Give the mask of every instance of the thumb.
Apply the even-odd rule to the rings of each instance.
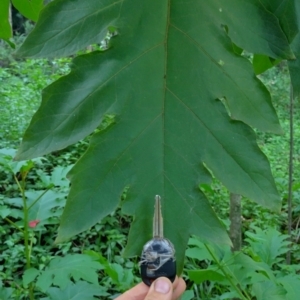
[[[170,280],[164,277],[160,277],[152,283],[148,293],[145,298],[144,300],[171,300],[172,298],[173,289],[172,284]]]

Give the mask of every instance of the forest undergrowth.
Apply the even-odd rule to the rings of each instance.
[[[69,72],[70,59],[44,60],[16,60],[6,45],[0,44],[0,234],[1,238],[0,251],[0,299],[63,299],[67,293],[75,294],[83,290],[87,299],[112,299],[135,284],[140,281],[138,263],[138,258],[126,259],[122,257],[132,217],[121,214],[120,208],[115,211],[89,230],[62,244],[54,245],[60,218],[69,189],[69,183],[66,177],[67,173],[89,146],[89,137],[67,148],[31,161],[14,162],[13,158],[22,136],[41,100],[41,90],[55,80]],[[289,147],[289,75],[286,67],[283,63],[259,77],[270,90],[284,133],[280,135],[257,132],[257,142],[269,160],[276,184],[282,199],[282,208],[280,214],[273,213],[247,199],[242,199],[243,239],[243,250],[235,253],[215,245],[206,245],[196,237],[191,237],[186,254],[186,261],[183,276],[187,282],[188,289],[182,299],[278,299],[296,299],[299,292],[300,253],[299,248],[300,226],[300,142],[299,103],[295,103],[293,199],[293,223],[291,241],[287,233],[287,218]],[[201,186],[222,222],[229,228],[229,193],[218,180],[215,178],[211,186]],[[292,262],[289,266],[285,261],[288,250],[292,252]],[[65,266],[64,271],[57,277],[58,266]],[[104,128],[108,119],[97,130]]]

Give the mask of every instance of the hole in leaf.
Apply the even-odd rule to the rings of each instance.
[[[105,114],[103,118],[101,123],[100,124],[94,131],[94,133],[97,133],[102,131],[106,129],[110,126],[114,124],[115,122],[116,115],[112,114]]]
[[[231,116],[232,118],[231,114],[228,103],[227,104],[227,99],[225,97],[222,97],[218,98],[222,103],[224,106],[230,118]]]
[[[104,39],[101,41],[100,46],[100,51],[104,51],[109,49],[110,47],[110,42],[111,38],[117,36],[118,34],[117,28],[113,26],[109,26],[108,29],[107,33]]]

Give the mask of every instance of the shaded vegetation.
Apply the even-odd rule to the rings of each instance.
[[[36,299],[58,299],[53,296],[58,288],[62,298],[66,289],[98,288],[93,295],[101,299],[111,299],[139,281],[138,268],[138,258],[125,259],[121,256],[126,244],[131,218],[122,214],[119,209],[85,232],[80,234],[66,243],[53,245],[59,222],[69,188],[69,183],[66,178],[67,172],[87,148],[89,141],[89,137],[68,148],[29,162],[18,163],[11,161],[23,133],[41,100],[40,90],[69,71],[69,59],[49,60],[15,60],[4,43],[1,47],[0,89],[0,235],[3,242],[0,246],[0,299],[28,299],[30,292],[30,283]],[[270,90],[285,135],[276,135],[257,132],[259,145],[270,161],[275,181],[283,202],[281,213],[276,214],[243,198],[243,239],[244,247],[242,253],[233,254],[227,249],[219,249],[214,246],[204,244],[196,237],[191,237],[186,254],[184,276],[188,284],[188,290],[183,299],[229,299],[236,297],[243,299],[266,299],[263,293],[267,289],[269,300],[275,295],[281,295],[285,299],[293,300],[292,292],[299,290],[300,253],[299,249],[300,225],[300,123],[295,122],[295,168],[293,191],[293,216],[292,265],[285,264],[285,256],[290,244],[287,239],[287,204],[289,132],[289,76],[286,66],[283,64],[267,72],[260,77]],[[46,290],[44,282],[41,278],[44,271],[50,272],[55,266],[56,258],[62,257],[74,262],[77,254],[85,255],[85,261],[94,263],[82,263],[87,271],[96,270],[99,280],[96,284],[84,276],[78,279],[74,270],[70,270],[63,276],[69,286],[60,286],[56,281]],[[26,183],[26,197],[29,203],[33,203],[41,194],[45,192],[39,201],[47,205],[36,213],[34,220],[39,220],[35,227],[29,229],[29,240],[32,245],[31,261],[32,273],[23,271],[25,267],[22,204],[18,183],[22,182],[22,177]],[[220,219],[229,227],[229,193],[215,178],[211,186],[204,185],[200,187],[208,197]],[[296,109],[295,119],[299,121],[299,109]],[[17,230],[11,223],[12,220],[22,230]],[[97,130],[102,130],[110,121],[108,121]],[[42,214],[44,219],[37,219]],[[6,65],[2,61],[9,61]]]

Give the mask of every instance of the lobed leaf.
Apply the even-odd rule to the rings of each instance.
[[[182,269],[184,250],[190,234],[195,234],[210,242],[230,244],[229,238],[198,186],[210,182],[210,172],[224,183],[231,192],[242,194],[267,207],[278,210],[280,201],[266,158],[257,146],[254,133],[246,124],[268,131],[282,132],[268,92],[254,74],[250,62],[241,56],[235,45],[253,52],[277,58],[292,58],[293,54],[276,16],[268,11],[258,0],[205,1],[199,0],[187,3],[181,0],[169,1],[148,1],[128,0],[112,2],[107,0],[103,1],[56,0],[50,3],[43,11],[37,26],[20,49],[19,54],[34,57],[68,55],[92,43],[100,43],[112,27],[117,36],[110,39],[105,52],[100,51],[77,57],[73,60],[72,72],[44,90],[42,103],[25,134],[16,159],[26,159],[61,149],[85,137],[97,128],[106,115],[114,115],[114,122],[104,130],[94,134],[89,148],[69,174],[72,184],[70,193],[62,219],[57,241],[62,241],[92,226],[118,206],[120,197],[125,187],[129,187],[127,197],[122,206],[123,212],[135,216],[130,233],[125,255],[129,256],[139,254],[145,241],[151,237],[153,202],[154,194],[162,194],[166,236],[176,245],[179,270]]]
[[[259,228],[255,227],[256,234],[248,231],[245,234],[249,237],[245,240],[248,241],[255,253],[259,256],[262,261],[271,266],[284,258],[280,258],[278,257],[288,251],[288,247],[291,243],[287,240],[289,235],[284,235],[279,232],[273,228],[270,228],[266,231],[264,231]]]
[[[65,204],[65,200],[66,194],[52,190],[48,190],[44,195],[44,191],[29,191],[25,192],[26,198],[27,196],[28,206],[30,206],[29,215],[29,220],[39,220],[40,224],[38,225],[43,225],[56,223],[59,222],[52,219],[57,216],[57,213],[53,209],[63,208]],[[41,197],[32,207],[31,206],[38,197]]]
[[[288,299],[286,296],[287,293],[285,289],[281,286],[271,281],[265,281],[263,282],[258,282],[254,284],[253,285],[253,293],[256,297],[257,300],[264,300],[268,299],[279,300],[284,300]]]
[[[45,270],[40,272],[40,274],[37,279],[36,286],[40,288],[44,293],[48,290],[51,285],[55,285],[63,289],[67,288],[71,281],[71,276],[75,281],[79,281],[81,279],[85,280],[96,285],[98,284],[98,276],[97,271],[102,268],[100,264],[92,259],[90,256],[82,254],[70,254],[63,257],[56,257],[51,261],[49,265]]]
[[[44,300],[59,300],[63,299],[70,300],[89,300],[100,299],[93,296],[108,296],[109,294],[105,292],[104,288],[97,285],[81,281],[79,281],[75,283],[70,283],[65,289],[61,289],[53,287],[49,288],[47,292],[49,294],[49,298],[45,298]]]

